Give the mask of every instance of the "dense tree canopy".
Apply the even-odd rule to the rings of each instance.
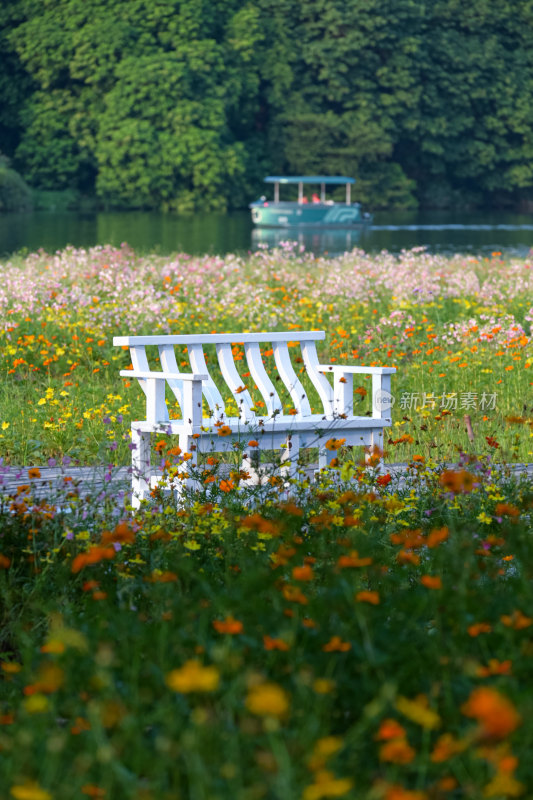
[[[533,0],[469,0],[285,0],[12,0],[0,10],[0,147],[31,186],[47,189],[73,189],[98,196],[108,206],[184,209],[242,206],[262,190],[261,179],[268,172],[349,174],[357,178],[357,198],[376,207],[441,206],[460,203],[518,204],[533,201]]]

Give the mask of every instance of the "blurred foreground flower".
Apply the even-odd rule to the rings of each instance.
[[[284,689],[277,684],[272,682],[264,682],[252,687],[249,691],[245,701],[245,705],[250,712],[258,716],[264,716],[283,717],[287,712],[289,708],[289,698]]]
[[[216,667],[212,666],[204,666],[197,660],[188,660],[181,668],[175,669],[168,673],[165,678],[165,682],[169,688],[177,692],[183,693],[198,692],[210,692],[215,691],[218,687],[220,679],[219,673]]]
[[[32,782],[19,785],[15,785],[11,787],[10,794],[17,800],[52,800],[52,795],[47,791],[41,788],[37,783]]]
[[[466,470],[445,470],[440,477],[440,484],[443,489],[455,493],[453,494],[467,493],[471,492],[473,488],[476,477]]]
[[[348,793],[353,788],[353,781],[347,778],[337,779],[329,770],[323,770],[315,773],[315,782],[304,789],[303,796],[303,800],[320,800],[324,798],[340,797]]]
[[[471,693],[466,703],[461,706],[461,710],[464,715],[476,719],[480,726],[482,738],[502,739],[514,731],[521,723],[521,718],[511,701],[496,690],[489,687],[480,687]]]

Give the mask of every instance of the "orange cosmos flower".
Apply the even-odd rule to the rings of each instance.
[[[81,787],[81,792],[86,795],[90,797],[96,798],[100,798],[104,797],[106,793],[104,789],[93,784],[86,784]]]
[[[425,575],[421,577],[421,582],[426,588],[431,589],[437,590],[442,588],[442,581],[440,577],[436,576]]]
[[[380,602],[380,597],[378,592],[374,591],[359,591],[355,596],[356,602],[363,602],[368,603],[374,605],[378,605]]]
[[[352,646],[349,642],[345,642],[338,636],[333,636],[328,643],[327,643],[321,648],[325,652],[346,652],[350,650]]]
[[[397,784],[394,784],[387,787],[384,800],[428,800],[427,792],[415,790],[408,790]]]
[[[512,660],[507,660],[500,662],[496,659],[489,659],[489,662],[487,666],[479,666],[476,671],[476,675],[479,677],[488,677],[492,675],[509,675],[512,671]]]
[[[415,529],[411,530],[405,530],[390,535],[390,539],[393,544],[401,545],[405,548],[410,550],[422,547],[428,541],[421,535],[421,529]]]
[[[391,475],[388,472],[387,474],[378,476],[377,480],[377,484],[380,486],[384,487],[388,485],[391,481],[392,479]]]
[[[41,665],[38,671],[37,680],[32,684],[24,687],[24,695],[29,696],[38,693],[49,694],[53,693],[59,689],[64,683],[64,671],[56,663],[50,662]]]
[[[75,557],[72,563],[71,568],[72,573],[77,573],[87,566],[88,566],[98,563],[103,560],[113,559],[116,553],[115,549],[112,547],[108,547],[92,546],[87,552],[79,554]]]
[[[505,503],[498,503],[495,507],[494,512],[496,516],[503,516],[516,517],[520,515],[520,510],[516,507],[511,504]]]
[[[220,490],[226,493],[230,492],[235,486],[234,482],[230,480],[229,481],[225,480],[221,480],[219,486]]]
[[[480,726],[482,738],[502,739],[514,731],[521,723],[521,718],[511,701],[494,689],[489,687],[481,687],[472,691],[467,701],[461,706],[461,710],[464,715],[476,719]]]
[[[511,615],[503,615],[500,617],[501,621],[505,626],[513,628],[517,630],[525,629],[533,624],[533,619],[526,616],[519,610],[514,610]]]
[[[308,603],[308,599],[301,591],[298,586],[285,585],[282,589],[282,593],[285,600],[292,602],[298,603],[304,605]]]
[[[416,753],[405,738],[392,739],[386,742],[380,747],[379,754],[379,760],[396,764],[408,764],[412,762],[415,757]]]
[[[433,548],[437,547],[440,543],[446,540],[449,536],[449,530],[445,525],[443,528],[437,529],[433,529],[429,534],[427,538],[425,543],[428,548]]]
[[[258,532],[264,534],[268,534],[271,536],[278,536],[282,526],[280,522],[266,519],[256,512],[243,518],[240,524],[244,527]]]
[[[334,451],[338,449],[345,444],[346,440],[345,438],[335,439],[337,438],[332,438],[327,440],[325,444],[325,448],[330,451]]]
[[[456,471],[452,470],[446,470],[441,475],[439,480],[442,488],[455,494],[471,492],[475,481],[475,476],[465,470],[460,470]]]
[[[478,636],[483,633],[488,633],[492,631],[492,627],[489,623],[482,622],[478,623],[475,623],[468,627],[467,631],[470,636],[474,638]]]
[[[217,432],[219,437],[220,436],[222,437],[230,435],[232,432],[231,428],[227,425],[223,425],[219,427]]]
[[[457,787],[458,783],[455,777],[451,776],[446,776],[442,778],[437,782],[437,787],[442,791],[447,792],[451,791]]]
[[[115,527],[114,532],[104,531],[102,535],[102,545],[107,545],[111,543],[119,543],[130,544],[135,541],[135,533],[128,523],[124,522],[120,522]]]
[[[30,468],[28,471],[28,478],[30,479],[39,478],[41,477],[41,473],[39,468],[35,467],[34,468]]]
[[[237,620],[230,615],[225,618],[225,620],[216,620],[212,622],[213,626],[218,633],[234,635],[243,633],[243,626],[242,622]]]
[[[248,446],[251,447],[257,447],[259,446],[259,442],[257,440],[253,440],[253,439],[248,442]]]
[[[291,648],[285,641],[279,638],[274,638],[267,635],[263,636],[264,649],[269,651],[276,650],[283,651],[287,651]]]
[[[365,557],[363,558],[359,557],[358,552],[354,550],[347,555],[341,555],[337,562],[337,568],[362,567],[367,566],[372,563],[373,559],[369,557]]]
[[[280,508],[284,513],[293,515],[294,516],[303,516],[303,510],[299,507],[292,501],[288,501],[280,504]]]
[[[314,573],[312,568],[307,564],[303,566],[297,566],[293,568],[292,572],[292,576],[294,580],[305,581],[310,581],[314,579]]]
[[[8,557],[0,553],[0,569],[6,569],[10,567],[11,561]]]
[[[396,559],[399,564],[407,564],[409,563],[416,566],[420,563],[420,558],[421,557],[409,550],[401,550],[398,554]]]
[[[385,741],[393,739],[404,738],[406,734],[406,732],[402,725],[396,720],[392,718],[388,718],[382,721],[379,729],[374,738],[377,740]]]

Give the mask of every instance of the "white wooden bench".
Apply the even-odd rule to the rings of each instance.
[[[243,463],[248,465],[259,450],[281,450],[285,467],[296,464],[300,448],[319,447],[319,468],[326,467],[337,453],[325,447],[328,440],[339,436],[347,445],[383,450],[383,429],[390,425],[390,380],[395,368],[320,364],[315,344],[326,337],[323,331],[280,332],[177,335],[121,336],[114,337],[114,346],[129,347],[133,369],[120,371],[121,376],[137,379],[146,396],[146,419],[132,422],[132,504],[137,508],[158,480],[156,468],[151,465],[150,434],[156,432],[177,436],[180,451],[193,455],[187,465],[196,465],[199,452],[221,452],[234,449],[236,440],[244,444]],[[371,417],[354,415],[353,375],[372,375],[372,398]],[[305,373],[320,411],[313,413],[309,397],[297,373]],[[226,415],[226,404],[213,376],[235,402],[237,414]],[[174,405],[176,400],[181,410],[181,418],[170,418],[166,392]],[[177,349],[182,367],[185,359],[186,372],[178,368]],[[207,356],[203,347],[214,345]],[[203,399],[209,415],[203,413]],[[333,386],[328,378],[327,374],[333,375]],[[266,364],[272,355],[274,363]],[[293,407],[288,409],[289,397]],[[236,361],[242,366],[238,371]]]

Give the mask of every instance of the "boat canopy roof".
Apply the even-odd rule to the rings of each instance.
[[[353,184],[356,182],[354,178],[341,176],[326,176],[316,175],[314,176],[268,176],[264,179],[266,183],[295,184],[301,183],[304,184],[327,184],[331,185],[348,184]]]

